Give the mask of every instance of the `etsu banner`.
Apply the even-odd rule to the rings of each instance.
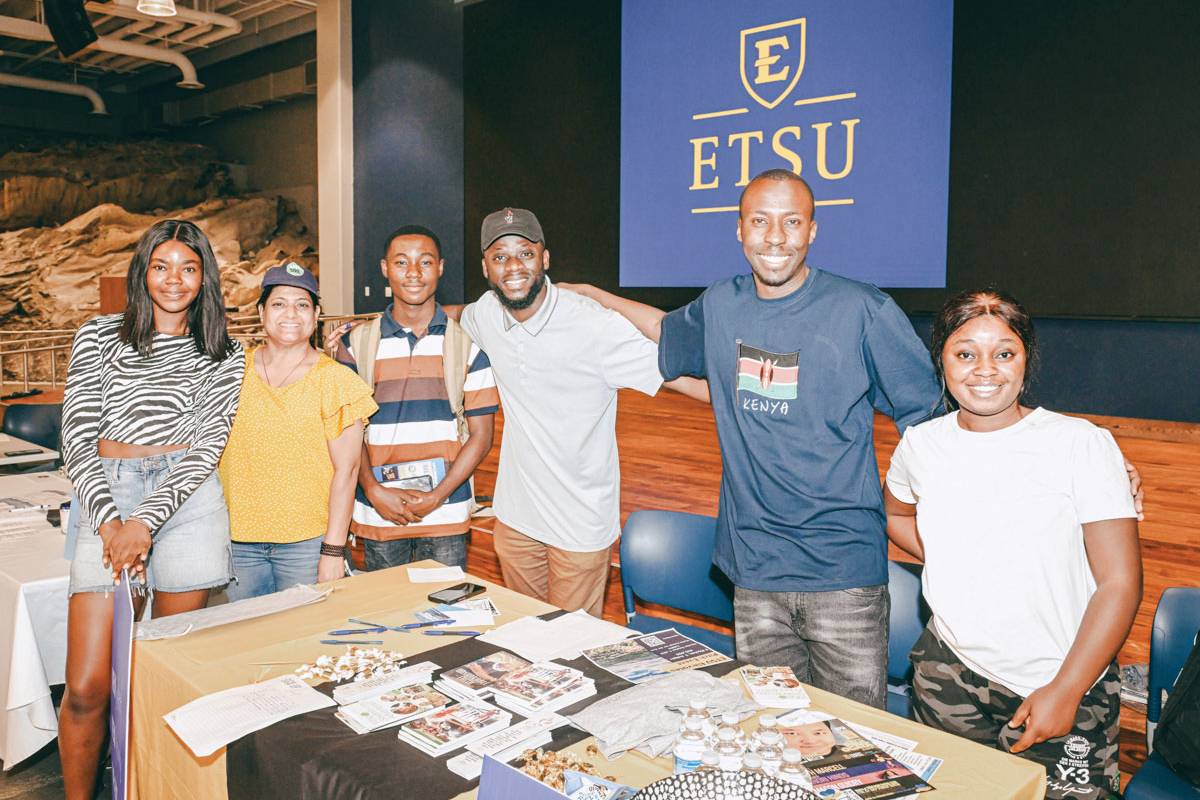
[[[770,168],[787,168],[801,175],[814,188],[818,233],[808,262],[842,275],[890,288],[945,286],[953,0],[755,0],[625,0],[622,14],[621,231],[621,286],[700,286],[748,270],[735,237],[739,194],[754,174]]]

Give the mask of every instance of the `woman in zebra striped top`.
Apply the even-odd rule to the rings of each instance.
[[[127,311],[90,320],[78,330],[72,349],[64,402],[63,435],[64,461],[76,493],[70,533],[76,543],[71,567],[68,627],[67,688],[61,708],[59,740],[67,798],[89,798],[94,786],[108,707],[111,655],[112,587],[126,567],[154,592],[155,617],[204,608],[211,588],[227,584],[231,577],[228,515],[215,467],[226,442],[237,403],[245,364],[241,347],[228,337],[217,262],[206,236],[191,222],[167,219],[152,226],[141,238],[127,273]]]

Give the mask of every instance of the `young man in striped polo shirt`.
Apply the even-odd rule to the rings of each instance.
[[[394,300],[378,322],[378,344],[374,346],[372,381],[378,410],[367,427],[351,529],[364,545],[367,569],[374,570],[431,558],[448,565],[466,566],[469,518],[472,499],[469,478],[491,447],[498,396],[488,357],[468,339],[434,299],[443,264],[438,237],[421,226],[404,226],[388,236],[381,265]],[[373,468],[383,468],[385,483],[394,471],[387,466],[443,458],[445,477],[426,490],[383,485]],[[339,340],[336,359],[363,374],[362,354],[354,348],[370,348],[375,337],[347,335]],[[457,364],[466,374],[461,383],[461,409],[466,431],[462,431],[450,395],[456,379],[444,370]],[[465,357],[455,358],[450,351],[460,347]]]

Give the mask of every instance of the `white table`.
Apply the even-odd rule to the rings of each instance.
[[[0,758],[6,771],[55,739],[57,734],[57,720],[49,686],[65,682],[69,562],[63,558],[64,537],[60,530],[46,524],[34,534],[19,536],[0,534],[0,695],[5,701],[0,713]],[[0,497],[12,480],[34,476],[0,476]],[[38,473],[46,478],[69,487],[67,480],[53,473]]]
[[[60,452],[48,449],[7,434],[0,434],[0,466],[54,461],[60,458]],[[9,452],[36,451],[22,455],[8,455]]]

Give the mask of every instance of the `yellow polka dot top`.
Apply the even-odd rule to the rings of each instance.
[[[218,469],[230,514],[232,540],[246,542],[292,543],[325,535],[328,521],[329,491],[334,471],[327,444],[358,420],[365,421],[378,409],[370,389],[354,372],[323,354],[303,378],[281,388],[273,388],[260,377],[254,367],[254,349],[246,352],[246,366],[237,413]]]

